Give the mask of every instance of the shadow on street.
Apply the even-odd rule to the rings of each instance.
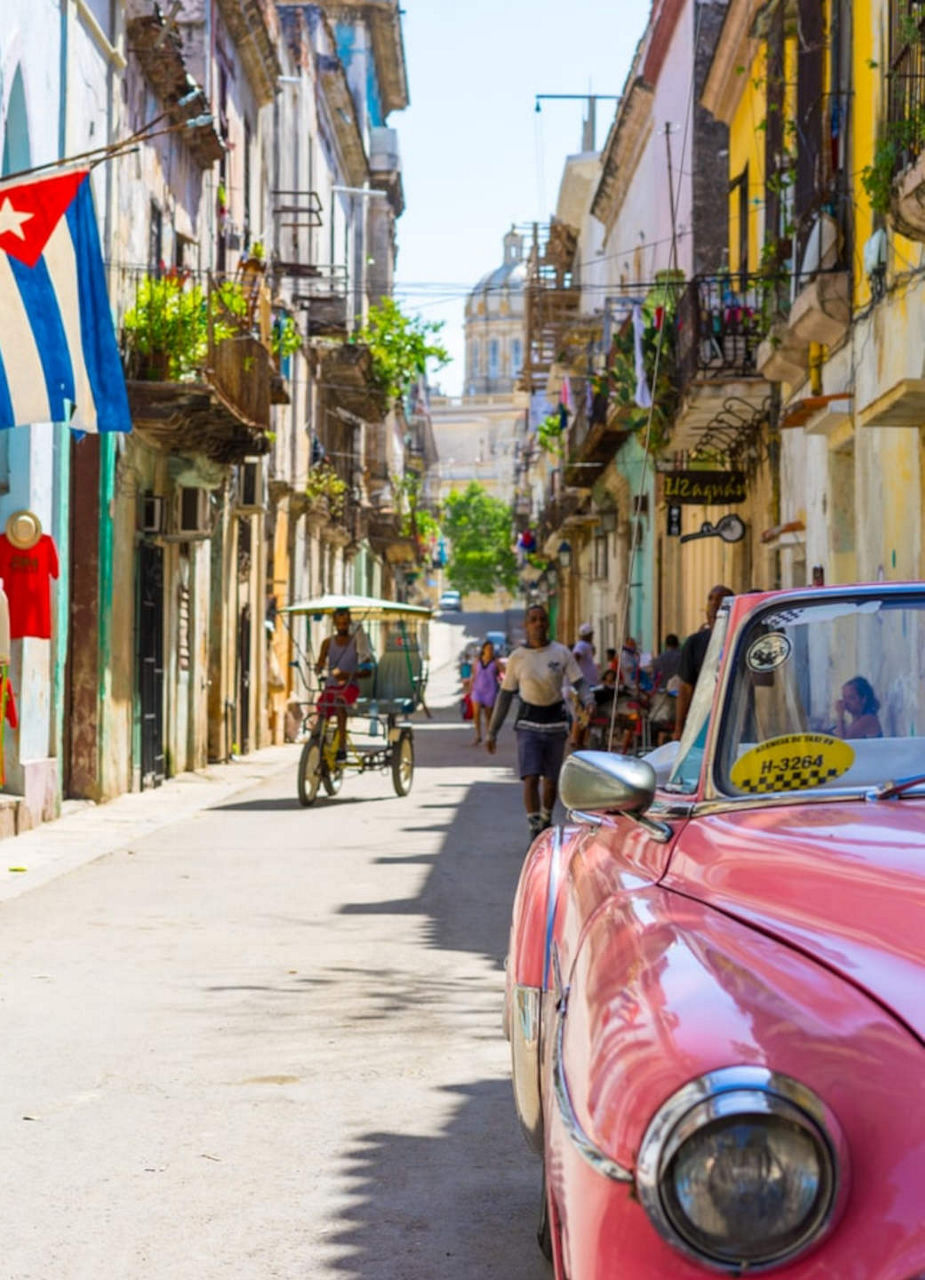
[[[377,1131],[366,1134],[346,1152],[338,1169],[348,1200],[342,1214],[347,1223],[326,1241],[346,1253],[330,1263],[337,1275],[366,1280],[540,1280],[550,1274],[532,1240],[540,1193],[540,1170],[537,1162],[534,1192],[522,1173],[531,1158],[516,1128],[508,1082],[485,1079],[444,1090],[456,1099],[454,1113],[441,1134],[420,1136]]]

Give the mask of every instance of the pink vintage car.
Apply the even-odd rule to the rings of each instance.
[[[925,1274],[925,585],[877,585],[744,596],[727,601],[717,619],[681,742],[644,760],[584,751],[567,760],[560,787],[571,821],[540,836],[527,855],[514,903],[505,1010],[517,1109],[528,1139],[544,1163],[541,1235],[557,1277],[572,1280],[691,1280],[708,1275],[765,1273],[802,1280],[911,1280]]]

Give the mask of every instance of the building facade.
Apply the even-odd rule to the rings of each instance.
[[[385,395],[369,349],[356,340],[373,306],[390,293],[403,195],[397,133],[388,120],[409,101],[398,3],[276,3],[272,0],[182,0],[167,13],[151,0],[25,5],[11,8],[0,68],[0,131],[4,176],[96,149],[92,180],[116,331],[122,348],[133,428],[131,434],[75,437],[61,425],[25,426],[0,435],[0,520],[28,508],[55,539],[59,561],[51,639],[16,640],[10,670],[20,709],[20,728],[6,731],[6,775],[0,829],[7,835],[54,815],[65,795],[101,800],[280,740],[292,728],[291,705],[307,693],[293,664],[313,637],[284,622],[287,603],[322,591],[402,592],[420,553],[391,494],[409,469],[424,470],[435,460],[426,402]]]

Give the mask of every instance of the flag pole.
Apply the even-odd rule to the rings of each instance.
[[[47,162],[3,176],[2,185],[9,183],[48,169],[72,165],[85,161],[95,165],[136,150],[140,144],[153,138],[184,129],[193,125],[200,125],[211,119],[211,115],[197,117],[193,120],[183,121],[152,132],[159,123],[168,116],[169,112],[163,112],[133,134],[121,140],[80,153]]]

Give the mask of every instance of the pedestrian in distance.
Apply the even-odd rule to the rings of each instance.
[[[487,733],[490,717],[497,699],[501,672],[492,641],[485,641],[475,662],[469,685],[469,695],[472,707],[474,734],[473,745],[479,745],[482,740],[482,722],[484,717],[485,728]]]
[[[567,646],[549,639],[549,618],[543,605],[529,607],[526,618],[527,645],[516,648],[510,655],[487,735],[486,748],[491,755],[496,751],[497,739],[515,693],[519,693],[520,707],[515,724],[518,752],[518,770],[523,783],[523,797],[531,839],[551,824],[569,725],[562,693],[563,681],[574,687],[584,708],[594,711],[594,699],[573,654]]]

